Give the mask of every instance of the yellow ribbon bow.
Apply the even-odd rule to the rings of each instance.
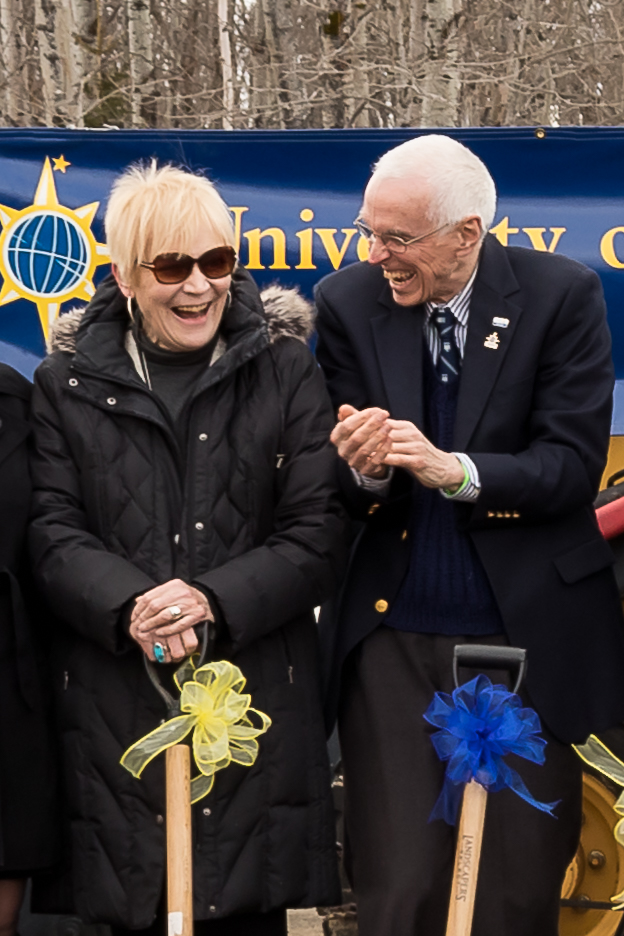
[[[615,755],[595,735],[591,735],[583,745],[572,745],[583,761],[619,785],[624,787],[624,763]],[[616,841],[620,846],[624,847],[624,818],[623,818],[618,821],[613,830],[613,834]],[[624,890],[609,899],[617,905],[612,909],[617,910],[624,910]],[[613,807],[614,811],[619,815],[624,816],[624,790],[618,798]]]
[[[179,743],[193,730],[192,744],[195,762],[201,773],[191,781],[191,802],[195,803],[211,791],[216,772],[228,766],[232,761],[245,766],[252,766],[257,758],[259,746],[255,739],[271,727],[271,719],[265,714],[250,707],[251,695],[240,693],[247,682],[240,669],[228,661],[213,662],[196,669],[190,659],[176,672],[174,679],[181,692],[180,709],[184,714],[170,719],[132,745],[124,754],[120,762],[128,771],[138,778],[148,763],[167,748]],[[255,714],[261,721],[261,727],[255,728],[248,714]]]

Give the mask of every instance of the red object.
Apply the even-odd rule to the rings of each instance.
[[[623,533],[624,533],[624,496],[597,509],[596,514],[599,527],[605,539],[610,540]]]

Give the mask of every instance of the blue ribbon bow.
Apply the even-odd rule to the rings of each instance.
[[[544,764],[546,742],[539,734],[541,726],[538,714],[532,708],[522,708],[521,698],[501,685],[493,685],[487,676],[481,675],[455,689],[452,696],[438,691],[424,716],[427,721],[441,730],[432,735],[432,742],[440,760],[448,761],[443,788],[430,817],[430,821],[442,817],[450,826],[456,823],[465,783],[475,779],[491,793],[507,787],[531,805],[551,815],[559,801],[548,804],[535,800],[516,771],[505,763],[504,756],[512,753],[538,764]]]

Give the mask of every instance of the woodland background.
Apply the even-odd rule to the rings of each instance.
[[[0,0],[0,124],[8,126],[211,128],[303,128],[618,124],[624,122],[624,0],[240,0]]]

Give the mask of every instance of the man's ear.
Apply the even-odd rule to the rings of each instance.
[[[112,272],[120,290],[126,298],[134,298],[134,290],[123,281],[121,274],[117,265],[113,263],[111,266]]]
[[[460,245],[467,253],[479,244],[482,238],[482,224],[479,216],[469,216],[460,223],[458,230],[460,237]]]

